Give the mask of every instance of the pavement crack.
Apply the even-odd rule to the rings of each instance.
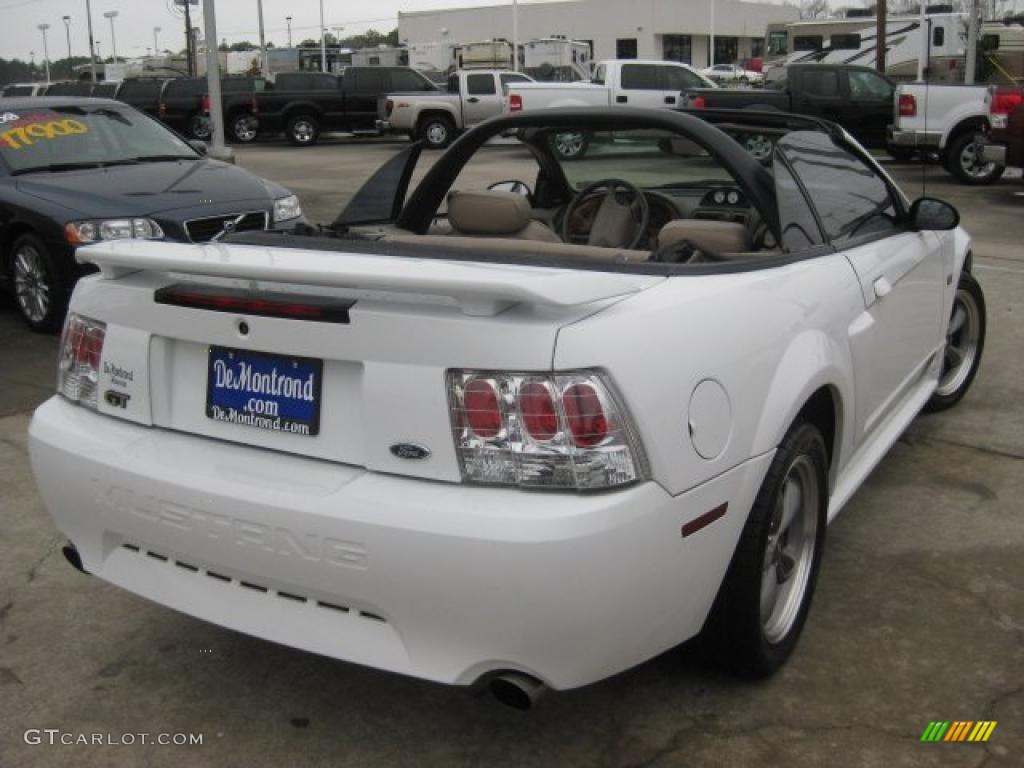
[[[46,552],[31,565],[26,572],[27,582],[30,583],[34,581],[42,565],[59,550],[64,540],[62,536],[53,535],[49,543]]]
[[[1024,454],[962,442],[941,437],[932,436],[922,437],[917,438],[925,443],[937,443],[962,448],[979,452],[987,455],[1019,461],[1024,461]]]

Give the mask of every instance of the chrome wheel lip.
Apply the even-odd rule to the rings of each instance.
[[[573,157],[579,154],[582,150],[584,141],[582,133],[577,132],[555,134],[554,140],[557,151],[564,157]]]
[[[769,527],[762,564],[760,599],[760,614],[762,630],[767,641],[772,644],[782,642],[792,631],[806,597],[814,561],[819,521],[820,489],[818,471],[810,456],[802,454],[795,458],[788,468],[781,485]]]
[[[980,337],[980,325],[981,311],[973,295],[965,288],[958,288],[955,297],[948,327],[943,359],[943,368],[936,390],[937,396],[946,397],[954,394],[963,386],[970,374],[977,356]],[[955,358],[955,363],[949,364]]]
[[[49,313],[51,288],[47,279],[41,255],[36,248],[30,245],[23,245],[13,254],[13,276],[16,300],[21,311],[32,323],[41,323]]]
[[[960,165],[965,174],[973,178],[982,178],[992,173],[995,169],[995,163],[982,163],[978,161],[977,145],[973,142],[966,144],[959,156]]]

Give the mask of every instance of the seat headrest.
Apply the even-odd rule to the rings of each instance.
[[[449,193],[447,202],[448,220],[454,229],[466,234],[497,235],[514,234],[524,229],[531,222],[531,206],[526,196],[515,193],[500,191],[453,191]]]

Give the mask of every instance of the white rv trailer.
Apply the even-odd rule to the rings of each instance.
[[[590,79],[593,65],[591,45],[587,42],[569,39],[563,35],[527,41],[524,47],[524,63],[525,73],[539,81],[552,81],[571,82]]]
[[[455,53],[457,69],[514,69],[513,46],[510,41],[500,38],[496,39],[466,43],[458,46]],[[520,42],[518,48],[519,70],[523,70],[523,46]]]
[[[446,73],[456,67],[456,52],[459,46],[453,42],[428,42],[409,44],[407,48],[409,66],[422,71]]]

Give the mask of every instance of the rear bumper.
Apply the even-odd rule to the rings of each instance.
[[[923,131],[903,131],[896,129],[891,129],[889,137],[889,143],[897,146],[910,147],[926,147],[937,148],[941,145],[942,132]]]
[[[978,145],[978,151],[981,160],[986,163],[993,163],[997,165],[1005,167],[1007,163],[1007,150],[1005,146],[996,144],[985,143],[979,140]]]
[[[388,121],[379,119],[375,121],[375,129],[380,133],[390,133],[393,129],[391,123]]]
[[[555,688],[573,688],[613,675],[681,642],[701,629],[771,455],[759,456],[676,498],[651,482],[604,494],[537,493],[408,479],[131,424],[93,413],[55,397],[37,409],[30,428],[31,463],[45,504],[60,530],[74,542],[89,573],[174,609],[249,634],[332,657],[451,684],[469,684],[490,671],[514,669],[533,674]],[[680,526],[727,501],[728,514],[692,536],[681,538]]]

